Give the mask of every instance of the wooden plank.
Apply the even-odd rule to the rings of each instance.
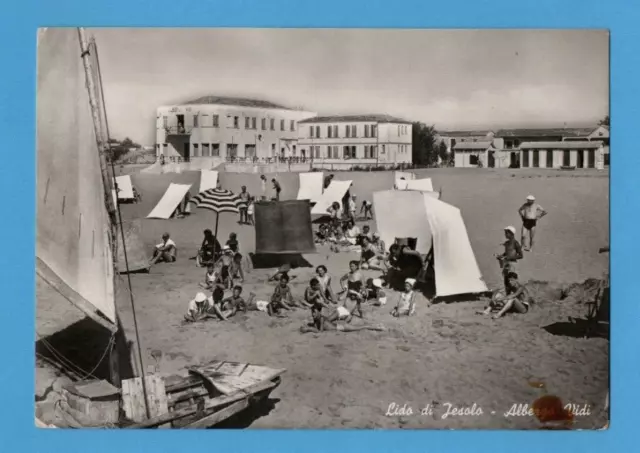
[[[127,418],[135,422],[143,422],[146,418],[146,411],[143,387],[141,378],[138,377],[122,381],[122,395],[123,407]],[[149,375],[145,380],[147,387],[149,410],[151,418],[167,414],[169,412],[168,405],[168,401],[164,385],[164,381],[157,375]]]
[[[250,405],[249,398],[246,398],[208,416],[206,416],[188,425],[184,426],[184,428],[191,429],[199,429],[211,427],[247,408]]]
[[[239,376],[244,370],[247,366],[247,363],[231,362],[225,362],[215,370],[218,373],[225,375],[235,376]]]
[[[235,394],[206,400],[204,404],[204,411],[208,411],[212,409],[242,400],[253,394],[275,388],[279,383],[268,380],[267,382],[262,382]],[[131,425],[126,429],[147,428],[152,428],[163,424],[181,419],[197,413],[198,410],[196,404],[186,408],[178,410],[162,415],[156,416],[142,422]]]

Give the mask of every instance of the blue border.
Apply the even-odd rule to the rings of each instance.
[[[537,452],[542,448],[569,451],[598,451],[633,439],[639,399],[638,335],[639,305],[632,296],[639,293],[635,269],[637,226],[634,202],[639,194],[634,169],[640,166],[637,131],[640,114],[638,71],[640,67],[640,7],[623,0],[595,1],[538,0],[529,4],[512,0],[436,2],[433,6],[421,1],[363,1],[327,0],[316,2],[276,0],[248,1],[112,0],[108,2],[69,0],[42,2],[24,0],[3,4],[0,25],[1,70],[0,75],[0,128],[3,138],[0,183],[4,195],[3,218],[12,220],[0,222],[3,251],[0,255],[0,277],[5,297],[0,306],[0,352],[5,361],[0,368],[0,451],[77,451],[114,452],[153,451],[157,453],[197,448],[271,452],[344,450],[357,451],[395,451],[452,450]],[[129,432],[36,430],[33,426],[34,213],[36,27],[49,26],[179,26],[394,27],[611,28],[611,105],[613,158],[611,193],[613,330],[612,335],[612,422],[609,431],[573,433],[546,432],[344,431],[259,431],[202,433],[168,432]]]

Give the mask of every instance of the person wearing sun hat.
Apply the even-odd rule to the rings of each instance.
[[[193,322],[198,319],[210,309],[213,305],[212,301],[209,300],[206,295],[202,292],[198,292],[195,297],[189,302],[188,307],[187,313],[185,316],[185,320]]]
[[[406,316],[412,316],[415,312],[415,294],[414,287],[416,283],[416,280],[412,278],[405,279],[404,292],[400,294],[397,305],[390,314],[395,317]]]
[[[534,195],[528,195],[525,202],[519,209],[518,212],[522,220],[521,235],[521,243],[525,251],[530,251],[533,247],[535,232],[538,221],[548,213],[536,202]],[[529,242],[528,247],[525,241],[527,231],[529,234]]]
[[[496,255],[501,267],[503,275],[505,287],[508,287],[508,273],[517,273],[516,268],[516,262],[523,258],[521,246],[515,238],[516,232],[516,228],[512,226],[508,226],[504,228],[506,240],[502,245],[504,246],[504,253],[500,255]]]

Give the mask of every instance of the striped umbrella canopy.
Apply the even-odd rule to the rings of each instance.
[[[242,203],[239,197],[231,191],[222,189],[209,189],[198,194],[190,199],[190,202],[195,204],[197,208],[202,208],[211,210],[218,213],[223,212],[231,212],[238,213]]]

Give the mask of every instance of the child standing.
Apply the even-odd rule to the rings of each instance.
[[[234,254],[240,252],[240,247],[239,242],[237,239],[237,234],[233,232],[231,233],[230,234],[229,239],[226,243],[226,244],[231,250]]]
[[[340,281],[344,293],[346,291],[345,300],[350,293],[361,295],[365,285],[364,284],[365,282],[364,277],[359,268],[359,261],[352,261],[348,264],[350,269],[348,273],[343,276]]]
[[[333,303],[337,303],[338,299],[334,293],[332,289],[331,282],[331,277],[326,273],[328,272],[326,266],[321,265],[316,268],[316,273],[318,281],[321,287],[322,287],[323,293],[326,299]]]
[[[364,220],[373,219],[373,206],[372,202],[365,200],[364,200],[360,211],[361,215],[364,211]]]
[[[328,303],[323,293],[322,288],[317,278],[315,277],[311,279],[309,287],[305,291],[305,300],[311,307],[312,318],[317,327],[321,329],[322,320],[323,320],[322,312],[323,308],[329,309]]]
[[[356,194],[352,194],[351,197],[348,202],[349,217],[353,222],[355,225],[356,219],[357,206],[356,197],[357,199]]]
[[[250,197],[249,202],[247,209],[247,222],[248,224],[253,226],[254,225],[254,221],[255,201],[255,197],[251,196],[253,197]]]
[[[502,245],[504,246],[504,253],[500,255],[496,256],[502,269],[505,289],[508,285],[508,273],[517,273],[516,266],[517,261],[523,258],[521,246],[515,238],[516,230],[514,226],[509,226],[504,229],[506,240]]]
[[[234,256],[229,268],[229,276],[232,281],[238,279],[242,283],[244,283],[244,274],[242,260],[243,262],[243,257],[240,253],[236,253]]]

